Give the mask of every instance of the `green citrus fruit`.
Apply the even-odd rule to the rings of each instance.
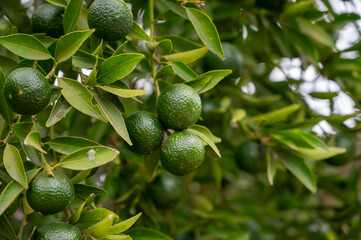
[[[173,175],[182,176],[186,175],[194,171],[201,165],[204,160],[205,156],[205,150],[202,142],[196,135],[186,132],[177,132],[170,135],[166,141],[162,144],[160,157],[161,161],[164,168]]]
[[[63,211],[73,201],[74,197],[74,188],[68,177],[63,174],[59,172],[54,172],[54,177],[49,175],[45,172],[40,172],[34,179],[30,184],[26,194],[29,205],[37,212],[39,212],[45,215],[49,215],[57,213]]]
[[[131,31],[133,24],[133,15],[131,11],[127,5],[123,0],[95,0],[91,5],[89,9],[88,18],[89,28],[95,28],[95,36],[106,41],[115,41],[119,40],[123,38]]]
[[[158,116],[163,124],[167,127],[176,130],[182,130],[186,129],[197,122],[201,115],[202,105],[200,97],[198,93],[191,87],[187,85],[183,84],[174,84],[165,89],[161,94],[157,102],[157,110]]]
[[[32,28],[34,33],[46,33],[46,35],[56,38],[60,37],[64,34],[63,25],[63,18],[64,8],[55,5],[49,4],[43,4],[35,10],[33,14],[31,19],[32,23]]]
[[[159,148],[162,143],[164,135],[163,129],[161,124],[157,118],[152,114],[148,112],[142,111],[138,111],[128,116],[125,121],[128,131],[131,140],[133,145],[128,147],[136,153],[145,154],[150,154],[155,150]]]
[[[46,226],[36,234],[35,240],[83,240],[83,238],[79,229],[74,226],[67,223],[60,222],[56,223],[52,223]]]
[[[50,86],[44,76],[38,70],[29,68],[19,68],[10,73],[7,78],[4,85],[4,92],[6,100],[11,109],[15,112],[24,115],[34,115],[42,111],[48,104],[50,100],[51,91]]]
[[[226,59],[224,61],[214,54],[210,54],[206,56],[205,61],[205,67],[209,72],[209,70],[220,69],[231,69],[233,73],[229,76],[232,78],[238,78],[242,69],[243,65],[243,57],[241,53],[238,48],[234,45],[230,43],[224,42],[226,43],[222,43],[222,48],[223,48]]]
[[[236,152],[236,157],[235,159],[238,167],[242,170],[252,173],[260,171],[264,169],[264,163],[263,152],[262,147],[259,141],[247,139],[247,140],[243,141],[239,147]]]
[[[169,209],[175,207],[178,202],[183,194],[183,190],[182,183],[178,178],[167,173],[164,173],[156,178],[152,183],[147,185],[147,192],[150,197],[153,201],[156,207],[160,209]]]
[[[351,138],[347,135],[339,134],[341,135],[336,135],[334,141],[335,141],[335,145],[336,147],[345,148],[346,152],[342,154],[340,154],[326,160],[330,165],[339,166],[343,165],[349,162],[352,158],[355,152],[356,147],[354,142],[352,138]]]

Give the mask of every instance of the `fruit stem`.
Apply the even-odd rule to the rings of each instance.
[[[42,166],[47,173],[47,174],[53,176],[54,178],[53,170],[52,172],[52,167],[48,164],[44,156],[45,155],[41,153]]]
[[[53,77],[57,67],[57,63],[56,65],[55,63],[52,69],[45,78],[48,80],[52,77]]]
[[[27,220],[27,213],[26,215],[25,213],[24,218],[20,227],[18,234],[18,239],[22,239],[23,231],[24,228],[27,223],[26,218]]]
[[[160,96],[160,91],[158,81],[158,79],[156,79],[156,66],[155,64],[156,56],[154,51],[151,55],[151,70],[152,76],[154,83],[153,82],[155,89],[156,95],[156,99],[158,99],[159,94]],[[154,27],[155,23],[154,18],[154,0],[149,0],[149,8],[150,26],[150,42],[154,42]]]

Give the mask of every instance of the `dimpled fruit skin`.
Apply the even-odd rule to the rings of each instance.
[[[133,16],[131,11],[124,1],[120,0],[95,0],[89,8],[88,21],[90,28],[96,28],[94,33],[97,37],[106,41],[115,41],[119,40],[123,38],[131,31],[133,24]]]
[[[170,135],[166,141],[162,144],[160,157],[163,167],[170,173],[179,176],[183,176],[188,174],[194,171],[201,165],[204,160],[205,156],[205,150],[202,142],[196,135],[186,132],[177,132]]]
[[[157,104],[157,110],[158,116],[163,124],[167,127],[176,130],[182,130],[186,129],[197,122],[201,115],[202,105],[200,97],[196,91],[191,87],[187,85],[183,84],[174,84],[164,90],[159,97]]]
[[[183,189],[182,182],[178,178],[167,173],[164,173],[156,178],[152,183],[147,185],[147,192],[150,197],[153,201],[157,208],[162,209],[169,209],[175,207],[181,197],[183,193]]]
[[[128,116],[125,122],[127,127],[130,138],[134,146],[129,146],[130,149],[135,152],[141,154],[150,154],[155,150],[159,148],[162,143],[164,136],[164,134],[162,126],[158,119],[152,114],[148,112],[142,111],[138,111]]]
[[[50,36],[56,38],[60,37],[64,34],[63,25],[63,18],[62,14],[64,13],[64,8],[50,4],[43,4],[35,10],[31,18],[33,31],[35,33],[45,33]]]
[[[347,135],[340,134],[335,136],[335,145],[336,147],[345,148],[346,152],[342,154],[340,154],[326,160],[328,164],[336,166],[340,166],[345,164],[349,162],[352,158],[355,152],[356,148],[355,144],[352,138],[351,138]]]
[[[4,92],[6,100],[11,109],[15,112],[24,115],[34,115],[42,111],[48,104],[50,100],[51,92],[50,86],[44,76],[38,70],[29,68],[19,68],[10,73],[7,78],[5,82],[4,88]]]
[[[242,170],[252,173],[262,170],[264,161],[263,160],[262,148],[261,144],[257,141],[256,140],[252,140],[246,139],[248,140],[243,141],[239,147],[236,152],[236,162],[238,167]]]
[[[38,233],[35,238],[35,240],[83,240],[83,238],[80,232],[77,228],[72,225],[66,223],[60,222],[58,223],[52,223],[46,226],[40,231]]]
[[[68,177],[63,174],[59,172],[54,172],[54,177],[50,176],[45,172],[40,172],[34,179],[30,184],[26,194],[29,205],[37,212],[39,212],[45,215],[49,215],[57,213],[62,211],[73,201],[74,197],[74,188]]]

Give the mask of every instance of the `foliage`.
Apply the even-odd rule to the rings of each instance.
[[[98,39],[88,25],[87,16],[92,0],[24,0],[0,1],[0,239],[33,239],[37,230],[49,223],[57,221],[66,222],[78,227],[86,239],[155,239],[199,239],[360,239],[359,167],[357,154],[345,166],[330,166],[325,160],[344,153],[347,149],[335,146],[333,134],[327,131],[314,131],[325,123],[337,134],[347,134],[354,140],[361,125],[359,119],[360,43],[352,42],[346,49],[336,45],[343,27],[355,24],[361,17],[355,13],[342,13],[328,0],[267,1],[263,0],[210,0],[206,1],[158,0],[129,0],[134,19],[133,27],[124,40],[109,42]],[[124,118],[137,111],[146,111],[156,114],[156,103],[159,95],[167,86],[182,82],[195,89],[202,98],[202,114],[199,122],[184,131],[200,137],[206,150],[204,162],[196,172],[180,178],[183,190],[178,204],[172,209],[164,210],[154,204],[149,193],[150,185],[165,171],[159,160],[160,150],[147,155],[138,155],[127,147],[132,144]],[[3,88],[7,75],[21,67],[29,67],[39,70],[51,84],[51,102],[45,109],[35,116],[20,116],[13,113],[6,103]],[[31,209],[26,199],[26,188],[41,170],[63,172],[74,183],[75,201],[62,212],[51,216],[44,216]],[[46,2],[64,8],[63,26],[65,34],[58,38],[49,37],[42,33],[33,33],[30,26],[32,11]],[[237,168],[235,155],[241,142],[255,140],[260,143],[264,170],[249,172]],[[349,97],[354,105],[354,110],[348,114],[340,114],[335,103],[341,95]],[[305,85],[321,80],[337,86],[337,90],[328,89],[305,91]],[[300,62],[296,69],[304,74],[298,78],[284,65],[288,62]],[[319,113],[312,102],[328,103],[328,115]],[[220,69],[209,62],[227,59]],[[317,72],[311,81],[305,76],[307,71]],[[223,51],[224,43],[232,46],[230,51]],[[276,71],[282,80],[271,78]],[[165,128],[168,136],[174,131]]]

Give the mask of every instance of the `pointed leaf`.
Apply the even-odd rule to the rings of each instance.
[[[306,20],[302,18],[298,18],[297,21],[300,31],[316,41],[330,47],[331,48],[335,48],[335,45],[332,39],[325,29],[319,25],[315,23],[313,23],[309,20]]]
[[[98,71],[97,78],[98,82],[104,84],[110,84],[126,76],[131,73],[139,62],[144,58],[144,54],[132,53],[123,53],[109,58],[103,62]]]
[[[98,85],[96,87],[100,88],[108,92],[123,98],[131,98],[139,96],[141,96],[148,93],[149,92],[145,90],[129,89],[125,89],[117,87],[106,86],[102,86]]]
[[[45,0],[50,3],[58,6],[66,8],[64,7],[66,7],[66,3],[65,0]]]
[[[158,71],[156,75],[156,79],[160,79],[168,77],[173,77],[175,76],[175,72],[172,65],[168,64],[170,65],[167,65],[163,67]]]
[[[57,100],[54,106],[46,123],[46,127],[48,127],[48,128],[52,126],[58,122],[65,117],[65,115],[69,112],[72,107],[71,106],[65,99],[63,96],[64,95],[60,95]]]
[[[299,179],[301,183],[309,189],[312,193],[316,193],[317,189],[316,180],[312,172],[307,165],[304,160],[291,155],[285,155],[287,156],[283,156],[283,162],[285,166],[295,177]]]
[[[205,55],[208,51],[209,50],[206,47],[200,48],[184,52],[167,55],[160,57],[165,59],[168,61],[175,61],[180,62],[185,64],[189,64],[194,62],[196,61]]]
[[[87,178],[90,174],[92,171],[92,169],[88,169],[88,170],[81,171],[77,174],[71,179],[71,183],[76,184],[80,183],[81,182]]]
[[[140,213],[130,218],[112,226],[109,231],[109,234],[118,234],[123,232],[127,230],[138,220],[142,213]]]
[[[214,53],[219,57],[224,60],[225,56],[222,48],[220,38],[216,28],[211,19],[203,12],[197,9],[191,8],[186,8],[187,14],[195,29],[199,37],[207,48]]]
[[[73,107],[87,115],[97,118],[107,123],[107,119],[105,118],[98,105],[92,103],[93,98],[93,94],[82,84],[75,80],[70,79],[66,78],[58,79],[59,86],[62,87],[61,93],[64,97]]]
[[[97,146],[99,146],[99,144],[91,140],[83,138],[71,136],[63,136],[65,137],[61,137],[55,138],[46,143],[47,144],[55,151],[65,155],[68,155],[86,147]]]
[[[74,224],[78,222],[80,218],[81,214],[83,211],[84,207],[85,207],[90,204],[90,203],[94,201],[95,194],[90,194],[90,196],[83,202],[72,216],[68,220],[70,224]]]
[[[108,192],[103,189],[92,186],[85,185],[81,184],[74,184],[74,186],[75,194],[84,198],[84,199],[88,197],[89,195],[93,194],[96,196],[102,196],[108,194],[106,193]]]
[[[64,19],[63,22],[64,33],[66,34],[73,31],[75,28],[80,16],[83,4],[83,0],[69,0],[68,3],[67,7],[65,11],[63,19]]]
[[[110,215],[106,217],[101,221],[89,227],[85,230],[83,231],[95,238],[99,239],[103,237],[108,234],[108,232],[112,224],[113,219],[114,215],[112,214],[110,214]]]
[[[126,46],[128,42],[129,41],[125,41],[122,45],[118,47],[118,49],[114,52],[112,56],[115,56],[121,54]]]
[[[94,31],[93,28],[92,30],[78,31],[69,33],[63,36],[58,40],[55,51],[55,60],[59,63],[66,61],[68,59],[73,56],[85,41]]]
[[[300,105],[298,104],[294,104],[277,110],[262,114],[256,116],[248,119],[243,120],[246,122],[253,122],[257,124],[263,124],[263,125],[276,123],[285,121],[291,114],[299,110],[300,109]]]
[[[118,221],[119,217],[109,210],[104,208],[97,208],[95,209],[89,210],[82,213],[80,218],[79,221],[82,224],[86,226],[90,226],[95,224],[113,213],[114,217],[113,221],[116,222]]]
[[[132,146],[133,145],[130,139],[128,131],[126,127],[124,119],[122,114],[116,106],[111,102],[101,96],[102,95],[95,94],[96,99],[99,104],[100,107],[104,113],[107,117],[110,123],[116,131],[128,144]]]
[[[148,176],[148,181],[152,181],[155,176],[155,175],[159,161],[160,161],[160,152],[158,149],[151,154],[143,155],[143,158],[144,164],[147,170]]]
[[[267,167],[267,177],[270,184],[271,185],[273,185],[274,181],[274,178],[276,174],[276,171],[277,169],[273,160],[271,157],[271,154],[270,149],[267,149],[265,152],[266,161]]]
[[[172,52],[173,48],[171,40],[167,39],[165,39],[158,42],[148,42],[147,45],[148,49],[152,52],[155,52],[159,46],[162,50],[163,48],[163,54],[168,54]]]
[[[69,155],[63,159],[57,164],[63,168],[74,170],[86,170],[101,166],[115,159],[120,153],[115,149],[110,148],[103,146],[96,146],[84,148]]]
[[[167,62],[172,66],[174,70],[176,75],[177,75],[184,80],[187,81],[191,80],[197,77],[198,75],[189,67],[185,64],[181,62],[173,61],[175,62]]]
[[[52,57],[50,53],[46,47],[38,39],[31,35],[19,33],[20,34],[14,34],[0,37],[0,44],[7,49],[17,55],[24,58],[34,60],[44,60],[49,59]]]
[[[13,113],[12,111],[7,104],[4,94],[4,91],[1,90],[0,93],[0,113],[1,115],[8,124],[11,124],[13,121]],[[3,72],[1,66],[0,69],[0,89],[3,89],[5,81],[5,76]]]
[[[205,131],[205,129],[201,127],[197,126],[193,126],[193,127],[187,129],[186,131],[192,133],[196,135],[210,146],[219,157],[221,157],[221,155],[213,140],[214,140],[215,136],[211,134],[209,130],[207,129],[209,131]],[[192,128],[194,127],[195,129]]]
[[[24,141],[24,144],[27,145],[31,146],[41,152],[46,154],[47,152],[42,149],[41,142],[40,133],[37,131],[31,131],[27,136]]]
[[[139,26],[137,22],[133,21],[133,25],[131,30],[129,34],[126,36],[133,38],[133,39],[149,41],[150,38],[143,29]]]
[[[5,239],[13,240],[17,240],[17,237],[13,228],[11,224],[5,214],[1,214],[3,215],[0,215],[0,235],[2,235],[7,238]]]
[[[191,80],[186,82],[186,84],[192,87],[200,94],[212,89],[213,88],[223,79],[227,76],[233,72],[230,70],[214,70],[205,73]]]
[[[299,148],[295,149],[295,154],[298,156],[308,160],[317,161],[324,160],[335,156],[346,152],[346,148],[328,147],[328,151],[321,150],[317,149],[301,148]]]
[[[24,167],[23,162],[21,158],[21,156],[17,148],[9,144],[7,144],[4,151],[3,159],[5,168],[9,175],[17,182],[23,186],[23,188],[28,188],[28,184]]]

